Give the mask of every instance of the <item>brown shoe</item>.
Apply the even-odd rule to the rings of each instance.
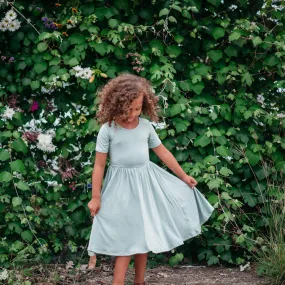
[[[146,285],[146,283],[144,282],[142,283],[134,283],[134,285]]]

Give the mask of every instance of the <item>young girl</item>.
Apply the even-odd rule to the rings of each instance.
[[[201,233],[201,226],[211,215],[213,208],[195,186],[198,182],[192,177],[187,175],[179,165],[173,155],[164,147],[149,120],[140,117],[141,113],[149,116],[151,120],[157,121],[157,99],[152,91],[150,84],[146,79],[130,74],[123,74],[109,81],[99,93],[100,99],[99,111],[97,115],[99,121],[102,125],[97,138],[96,149],[96,156],[92,178],[92,198],[88,205],[92,216],[94,216],[88,250],[89,255],[102,254],[116,256],[113,280],[113,285],[123,285],[127,269],[132,255],[134,255],[135,269],[135,277],[134,284],[143,285],[147,259],[147,252],[151,251],[157,253],[169,251],[182,244],[186,240]],[[153,150],[156,154],[176,176],[171,174],[149,160],[149,147]],[[110,162],[101,192],[101,186],[108,152],[110,157]]]

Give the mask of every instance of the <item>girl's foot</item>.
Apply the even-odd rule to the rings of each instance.
[[[96,256],[90,256],[89,262],[88,265],[88,269],[94,269],[96,267],[96,263],[97,259]]]

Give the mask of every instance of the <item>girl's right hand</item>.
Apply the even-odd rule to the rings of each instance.
[[[100,209],[101,199],[99,198],[92,198],[88,204],[88,208],[90,209],[90,214],[93,218],[97,213],[98,215],[98,213]]]

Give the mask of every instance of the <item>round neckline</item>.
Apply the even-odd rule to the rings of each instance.
[[[129,131],[134,130],[138,128],[140,124],[140,119],[142,118],[138,117],[138,123],[136,127],[134,128],[130,128],[132,129],[125,128],[120,125],[116,122],[114,123],[121,128],[121,129]]]

